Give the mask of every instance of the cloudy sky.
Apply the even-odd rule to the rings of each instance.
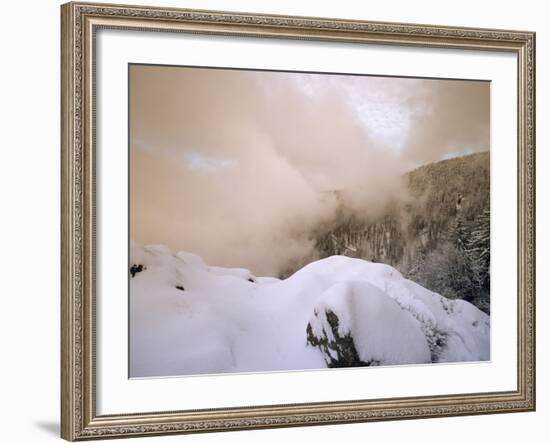
[[[175,250],[185,250],[199,254],[212,264],[246,267],[261,275],[276,275],[292,261],[312,251],[309,233],[321,222],[329,222],[337,205],[329,190],[352,189],[355,208],[368,218],[382,211],[387,198],[402,192],[400,178],[403,173],[427,163],[489,149],[489,102],[490,84],[486,82],[229,70],[131,65],[130,72],[130,220],[132,238],[143,243],[163,243]]]

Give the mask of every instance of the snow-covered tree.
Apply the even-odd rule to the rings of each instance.
[[[465,252],[468,250],[470,238],[470,232],[467,224],[464,220],[461,212],[457,212],[455,219],[450,224],[448,232],[446,236],[448,241],[452,244],[457,247],[458,250]]]
[[[490,209],[486,208],[481,215],[476,218],[473,224],[468,245],[468,254],[470,259],[471,267],[478,285],[478,297],[483,304],[489,305],[490,281]]]

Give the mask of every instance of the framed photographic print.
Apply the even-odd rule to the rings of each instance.
[[[528,32],[97,4],[75,2],[62,5],[62,438],[73,440],[527,411],[535,409],[535,198],[535,34]]]

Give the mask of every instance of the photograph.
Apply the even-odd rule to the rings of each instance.
[[[378,76],[350,73],[275,71],[210,67],[128,64],[129,205],[128,272],[129,335],[128,352],[130,378],[436,364],[491,361],[490,235],[491,231],[490,80]]]

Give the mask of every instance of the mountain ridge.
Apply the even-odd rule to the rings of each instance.
[[[315,245],[320,258],[336,255],[344,255],[392,265],[413,280],[450,298],[461,298],[472,302],[485,311],[489,313],[489,257],[490,217],[490,156],[488,151],[440,161],[416,168],[403,176],[406,195],[402,198],[393,198],[382,215],[372,218],[340,209],[336,222],[328,226],[321,226],[315,237]],[[451,265],[461,268],[460,275],[453,277],[449,275],[447,283],[441,281],[435,282],[431,273],[441,273],[435,256],[443,265],[451,256],[455,262]],[[481,246],[473,242],[482,237],[484,242]],[[454,269],[447,269],[446,273],[453,273]],[[462,287],[458,285],[458,280],[462,281]],[[480,259],[480,253],[486,258]]]

